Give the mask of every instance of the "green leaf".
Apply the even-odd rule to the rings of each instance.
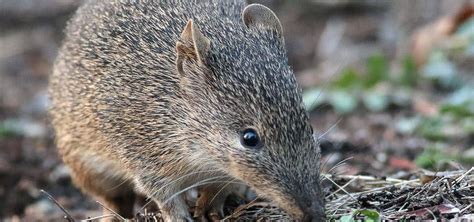
[[[445,104],[442,105],[440,109],[441,113],[449,113],[453,115],[459,119],[474,116],[474,88],[470,86],[466,86],[458,90],[453,93],[446,99]]]
[[[457,35],[468,36],[473,36],[474,34],[474,18],[472,17],[460,25],[455,34]]]
[[[354,216],[361,215],[365,216],[366,217],[362,220],[364,221],[373,222],[379,222],[380,220],[380,216],[378,212],[374,210],[368,209],[363,209],[361,210],[355,210],[350,214],[342,216],[339,220],[339,221],[344,222],[355,222]]]
[[[387,63],[386,58],[379,54],[376,54],[368,59],[367,66],[367,75],[365,80],[364,85],[367,89],[372,87],[378,83],[384,80],[387,80],[389,76],[389,68]]]
[[[345,215],[341,217],[339,221],[342,222],[353,222],[355,221],[352,214],[348,215]]]
[[[305,104],[306,110],[310,111],[312,110],[326,101],[326,96],[323,90],[324,89],[316,88],[312,88],[314,89],[305,90],[303,93],[303,103]]]
[[[345,91],[333,91],[330,95],[329,94],[330,98],[329,102],[335,110],[336,112],[341,113],[348,113],[354,111],[357,107],[358,103],[356,95],[356,93],[352,93]]]
[[[457,104],[459,105],[467,103],[474,103],[474,87],[469,85],[470,86],[461,87],[463,88],[457,90],[448,98],[447,102],[451,104]]]
[[[16,135],[16,132],[13,131],[9,129],[2,126],[0,126],[0,138],[4,138],[11,137]]]
[[[470,45],[466,47],[465,52],[466,55],[470,57],[474,56],[474,43],[471,43]]]
[[[451,89],[459,86],[462,82],[457,75],[458,71],[456,67],[452,62],[448,60],[447,56],[441,51],[438,51],[431,54],[427,63],[423,69],[423,74],[426,78],[434,80],[434,82],[444,89]]]
[[[442,105],[440,110],[442,114],[448,113],[452,114],[456,117],[458,118],[462,118],[472,116],[474,115],[474,111],[470,110],[467,104],[465,105],[456,105],[444,104],[446,105]]]
[[[367,220],[364,221],[372,221],[377,222],[375,221],[380,221],[380,216],[378,212],[374,210],[366,209],[362,210],[359,210],[358,213],[363,215],[367,217]]]
[[[405,57],[403,60],[403,71],[400,78],[401,78],[400,81],[403,86],[405,86],[412,87],[416,85],[418,80],[419,75],[417,72],[416,66],[414,60],[410,57]]]
[[[434,169],[438,168],[441,164],[451,160],[453,157],[448,155],[448,154],[442,152],[443,147],[441,144],[437,143],[432,146],[425,149],[423,151],[415,160],[416,165],[422,168],[429,169]]]
[[[390,103],[400,107],[407,107],[412,104],[411,103],[413,98],[413,91],[405,87],[403,87],[393,91],[390,96]]]
[[[469,149],[465,151],[464,151],[460,157],[462,163],[468,164],[470,165],[474,165],[474,147],[473,147]]]
[[[18,135],[20,135],[20,132],[7,121],[2,121],[4,122],[0,122],[0,138],[4,138],[11,137]]]
[[[412,117],[414,118],[403,118],[396,121],[395,125],[395,129],[399,132],[403,134],[411,134],[415,132],[415,131],[418,127],[421,119],[417,117]]]
[[[371,111],[377,112],[385,110],[389,105],[389,100],[388,96],[384,94],[374,90],[372,90],[367,93],[365,93],[362,99],[363,103],[364,103],[365,107]]]
[[[339,77],[336,81],[332,83],[332,86],[337,88],[344,89],[349,89],[354,88],[358,86],[361,80],[361,79],[355,70],[351,69],[346,69],[341,73]]]
[[[421,134],[423,136],[428,139],[433,140],[442,140],[446,138],[446,136],[443,132],[444,123],[442,119],[439,117],[435,118],[427,118],[423,120],[422,121],[418,130]]]
[[[461,122],[461,126],[463,130],[464,131],[468,134],[473,134],[474,136],[474,117],[471,117],[467,118],[463,118]]]

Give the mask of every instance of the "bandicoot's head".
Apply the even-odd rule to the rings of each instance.
[[[303,104],[301,94],[292,71],[288,64],[280,22],[271,10],[261,5],[254,4],[246,7],[242,14],[242,22],[238,24],[223,22],[219,30],[226,30],[226,33],[213,33],[212,28],[198,27],[191,19],[187,24],[176,46],[177,55],[176,66],[180,76],[183,104],[187,104],[188,115],[185,124],[192,129],[195,144],[203,148],[192,152],[202,152],[192,156],[201,155],[220,168],[224,168],[227,173],[251,186],[258,194],[272,200],[298,220],[321,220],[325,217],[323,197],[320,186],[319,167],[320,163],[319,148],[313,137],[313,132]]]

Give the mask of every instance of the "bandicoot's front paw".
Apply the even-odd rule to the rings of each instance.
[[[212,221],[212,222],[216,221],[220,221],[223,217],[224,216],[223,211],[223,204],[219,206],[215,205],[210,208],[208,207],[210,206],[196,206],[195,210],[194,211],[194,218],[199,220],[200,221]]]
[[[193,218],[188,214],[186,215],[175,215],[169,214],[165,212],[162,212],[162,217],[165,222],[194,222]]]
[[[196,207],[194,213],[194,218],[198,218],[202,221],[218,221],[223,218],[224,214],[223,212],[225,201],[229,193],[227,190],[222,190],[222,188],[218,189],[219,187],[208,187],[200,191],[200,195],[196,203]]]
[[[189,210],[188,206],[182,198],[183,197],[175,197],[174,199],[166,201],[167,200],[163,201],[165,204],[158,203],[162,216],[163,220],[166,222],[192,222],[194,221],[190,214],[188,208]]]

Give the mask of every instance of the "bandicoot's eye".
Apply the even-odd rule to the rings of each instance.
[[[244,147],[249,148],[260,148],[261,142],[260,138],[256,130],[251,128],[248,128],[244,130],[241,135],[241,143]]]

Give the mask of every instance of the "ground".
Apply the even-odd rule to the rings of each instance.
[[[394,215],[388,208],[419,210],[414,214],[421,216],[451,214],[465,215],[474,212],[472,199],[473,189],[472,171],[468,171],[474,164],[474,85],[473,81],[474,35],[474,21],[469,13],[472,6],[462,5],[465,1],[443,1],[438,5],[420,1],[412,5],[410,1],[384,2],[360,1],[309,1],[294,3],[279,1],[259,1],[275,10],[282,22],[290,62],[304,93],[304,99],[311,117],[311,123],[320,137],[323,158],[322,162],[328,196],[328,211],[343,220],[348,210],[356,217],[371,215],[372,211],[361,211],[367,207],[387,218]],[[58,219],[65,215],[41,190],[45,190],[77,220],[102,215],[100,205],[71,185],[68,169],[61,162],[55,150],[54,137],[47,115],[49,102],[46,90],[48,77],[63,35],[62,29],[80,1],[35,0],[7,0],[0,3],[0,220]],[[421,205],[406,207],[399,205],[406,199],[389,200],[420,192],[420,197],[437,197],[437,203],[424,203],[422,199],[411,199]],[[284,215],[278,209],[266,206],[266,201],[247,206],[251,209],[267,209],[268,215]],[[357,193],[358,201],[348,201],[341,190],[330,181],[334,181],[350,193]],[[334,203],[340,203],[346,213],[331,212]],[[382,186],[392,186],[394,190],[373,190]],[[446,184],[449,180],[450,189],[438,190]],[[442,170],[450,173],[431,175]],[[375,207],[374,203],[385,206],[385,209]]]

